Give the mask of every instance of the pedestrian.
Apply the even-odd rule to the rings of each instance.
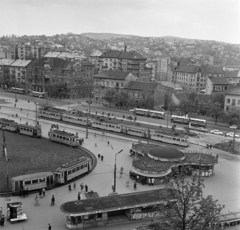
[[[75,191],[76,188],[76,183],[74,181],[73,187]]]
[[[80,184],[81,192],[82,192],[84,188],[84,187],[83,183]]]
[[[36,195],[35,200],[35,206],[39,206],[39,200],[38,195]]]
[[[148,184],[150,187],[151,183],[151,178],[148,178]]]
[[[78,192],[78,200],[81,200],[81,194],[82,193]]]
[[[100,160],[101,156],[100,153],[98,153],[98,157]]]
[[[68,187],[69,191],[71,191],[71,184],[69,184]]]
[[[95,131],[94,137],[96,138],[96,133]]]
[[[120,174],[119,178],[123,178],[122,177],[123,172],[121,171],[119,172]]]
[[[129,187],[129,181],[127,179],[126,183],[126,187]]]
[[[85,190],[87,194],[88,191],[88,187],[89,186],[85,185]]]
[[[103,161],[104,156],[102,154],[101,157],[101,161]]]
[[[1,217],[1,226],[4,226],[5,218],[5,216],[3,214]]]
[[[108,142],[108,146],[110,142],[108,140],[107,144]]]
[[[43,188],[42,191],[43,196],[45,196],[45,192],[46,192],[45,188]]]
[[[39,197],[42,198],[42,190],[40,188],[39,193]]]
[[[28,192],[29,194],[28,187],[25,192],[27,197],[28,197]]]
[[[25,189],[23,189],[22,192],[22,197],[25,198]]]
[[[20,198],[22,195],[22,189],[20,189],[19,194]]]
[[[49,206],[54,206],[55,204],[55,198],[53,194],[51,200],[51,205]]]
[[[48,225],[48,230],[51,230],[52,229],[50,223]]]
[[[138,183],[134,182],[134,190],[138,189],[137,188],[137,184]]]
[[[155,182],[155,180],[156,179],[152,178],[152,184],[151,185],[153,186]]]
[[[137,175],[136,178],[136,182],[140,181],[139,180],[139,175]]]
[[[84,138],[82,138],[82,145],[84,142]]]

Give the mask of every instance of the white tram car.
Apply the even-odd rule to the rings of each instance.
[[[151,138],[152,140],[156,140],[162,142],[172,144],[174,144],[187,147],[189,145],[189,141],[187,137],[183,136],[179,136],[169,133],[165,133],[157,131],[151,132]]]
[[[52,172],[39,172],[41,173],[36,173],[18,176],[12,178],[12,191],[15,192],[19,192],[19,191],[24,189],[30,191],[45,188],[49,188],[53,186],[54,181],[53,176],[54,176]]]
[[[13,120],[5,119],[6,118],[1,118],[0,121],[0,126],[5,128],[7,130],[12,132],[16,132],[18,128],[18,123]]]
[[[62,111],[58,110],[59,109],[48,108],[50,109],[45,110],[47,109],[39,109],[38,112],[38,117],[51,118],[51,119],[60,120],[62,119]]]
[[[41,127],[40,125],[36,125],[32,126],[34,125],[22,124],[18,124],[18,129],[19,133],[30,136],[35,137],[41,137],[42,133]]]
[[[62,121],[70,122],[71,123],[83,125],[87,125],[87,118],[82,117],[73,115],[71,114],[63,114],[62,117]],[[88,125],[92,124],[91,123],[89,118],[88,121],[89,119]]]
[[[54,173],[55,183],[58,184],[64,184],[77,177],[85,174],[92,170],[92,163],[90,158],[82,157],[81,157],[68,163],[64,164],[60,167],[55,170]]]
[[[62,143],[70,146],[75,147],[79,146],[79,138],[77,132],[76,135],[72,133],[67,132],[58,130],[56,129],[51,129],[48,133],[49,139],[53,141]]]

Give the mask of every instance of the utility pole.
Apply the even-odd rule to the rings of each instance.
[[[235,150],[235,140],[236,128],[234,128],[233,142],[233,153]]]
[[[121,150],[115,154],[115,158],[114,171],[114,179],[113,192],[114,194],[116,191],[116,167],[117,169],[116,162],[116,156],[123,151],[123,149]]]

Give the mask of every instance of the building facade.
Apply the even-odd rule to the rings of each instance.
[[[119,92],[124,89],[124,87],[128,82],[133,81],[138,81],[138,79],[136,76],[129,72],[119,71],[115,71],[107,70],[109,71],[104,71],[97,73],[99,74],[94,75],[94,98],[97,103],[103,103],[104,101],[104,99],[103,99],[107,90],[112,89],[116,90],[116,92]]]
[[[228,90],[225,93],[225,99],[224,110],[227,111],[236,111],[240,112],[240,86],[229,86]]]
[[[111,50],[104,52],[99,58],[100,67],[100,71],[109,70],[119,70],[127,72],[131,72],[133,74],[137,77],[139,77],[141,71],[143,71],[145,67],[145,63],[146,59],[140,54],[135,51],[126,51],[126,48],[125,51]]]
[[[205,94],[210,95],[214,93],[216,93],[223,92],[223,93],[227,91],[229,85],[230,85],[227,79],[223,77],[208,77],[207,80],[206,85],[206,89]]]
[[[38,60],[35,60],[28,66],[27,71],[28,86],[30,90],[41,92],[47,92],[50,97],[78,98],[85,98],[92,97],[93,91],[93,85],[94,65],[87,61],[80,61],[57,58],[49,58],[45,57]],[[60,95],[56,95],[54,88],[61,84],[65,84],[66,88]]]
[[[6,88],[10,87],[10,65],[16,60],[10,59],[0,59],[0,79],[1,87],[8,87]]]

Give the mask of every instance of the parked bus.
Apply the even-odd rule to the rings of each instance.
[[[22,88],[11,87],[11,92],[23,94],[27,93],[26,92],[26,90]]]
[[[47,93],[45,92],[29,91],[31,92],[29,94],[34,97],[45,98],[47,97]]]

